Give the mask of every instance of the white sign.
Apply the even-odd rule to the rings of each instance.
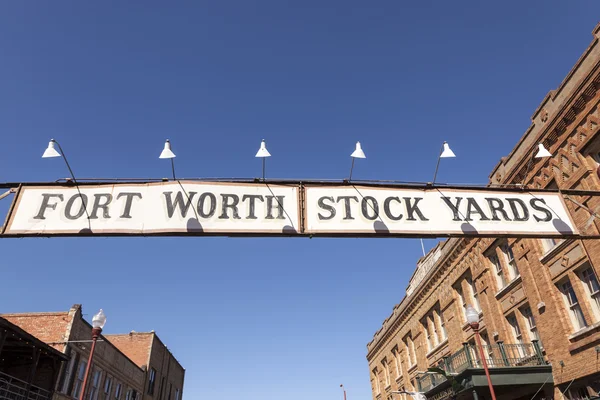
[[[441,235],[486,235],[557,236],[576,233],[575,227],[559,193],[546,193],[479,191],[437,188],[429,190],[381,188],[350,186],[306,186],[306,234],[368,234]]]
[[[576,230],[560,194],[499,191],[492,190],[375,188],[344,185],[308,186],[259,183],[215,183],[192,181],[130,184],[81,185],[79,189],[72,185],[24,186],[20,189],[4,231],[5,235],[71,235],[88,234],[111,235],[182,235],[186,234],[243,235],[272,235],[375,236],[397,235],[402,236],[529,236],[544,237],[576,234]]]
[[[295,185],[289,186],[258,184],[231,184],[191,182],[178,182],[117,185],[80,186],[81,196],[75,186],[22,187],[5,233],[9,235],[80,234],[88,233],[101,234],[164,234],[168,233],[221,234],[257,233],[262,234],[293,234],[299,231],[299,188]]]

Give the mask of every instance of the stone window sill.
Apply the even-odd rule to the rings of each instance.
[[[417,366],[417,363],[413,364],[415,365],[409,366],[409,367],[407,371],[409,374],[415,370],[416,370]]]
[[[498,300],[505,295],[511,290],[515,288],[522,280],[521,276],[519,275],[511,281],[503,288],[500,290],[495,294],[495,298]]]
[[[401,375],[395,378],[395,380],[397,383],[401,381],[403,377],[402,373]]]
[[[544,253],[540,258],[540,262],[543,264],[547,263],[551,259],[560,252],[566,248],[569,244],[573,243],[573,240],[565,239],[558,243],[553,247]]]
[[[439,350],[446,345],[447,345],[448,341],[447,337],[446,339],[437,345],[431,350],[426,354],[427,359],[428,358],[434,354],[438,352],[438,350]]]
[[[572,341],[579,339],[577,338],[579,338],[600,328],[600,322],[596,323],[581,329],[578,331],[572,334],[567,338]]]

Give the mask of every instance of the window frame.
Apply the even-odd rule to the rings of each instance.
[[[78,367],[76,371],[75,380],[74,385],[72,391],[72,397],[75,399],[80,400],[85,372],[87,365],[87,360],[80,360]]]
[[[595,318],[595,322],[600,320],[600,283],[596,274],[592,266],[588,263],[586,263],[586,267],[580,269],[577,274],[581,281],[584,287],[586,294],[590,299],[590,306],[592,309],[593,315]],[[596,288],[594,291],[594,281]]]
[[[574,328],[576,332],[588,326],[586,319],[576,294],[575,289],[572,284],[569,278],[567,278],[557,283],[558,288],[561,293],[571,321],[573,329]],[[571,302],[574,298],[575,302]]]
[[[152,367],[151,366],[149,373],[147,394],[153,396],[154,394],[156,379],[156,370]]]

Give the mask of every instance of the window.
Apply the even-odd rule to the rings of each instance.
[[[152,369],[151,367],[149,375],[148,394],[153,396],[154,392],[156,376],[156,371],[153,367]]]
[[[432,340],[429,328],[428,327],[428,318],[426,317],[421,321],[422,327],[423,325],[423,330],[425,334],[427,343],[427,348],[429,352],[433,347],[432,346]]]
[[[511,279],[515,279],[516,277],[520,276],[519,270],[518,270],[514,256],[514,255],[511,248],[508,244],[509,243],[503,243],[501,247],[503,253],[504,253],[506,261],[509,267],[509,271],[511,275]]]
[[[513,314],[509,316],[508,315],[507,319],[512,328],[513,336],[516,342],[517,343],[522,344],[523,342],[522,333],[515,315]]]
[[[81,361],[78,367],[76,377],[75,385],[73,391],[73,396],[75,399],[79,399],[79,398],[81,391],[84,378],[85,372],[87,366],[87,362],[85,361]]]
[[[416,363],[415,356],[415,352],[414,343],[410,334],[403,339],[405,345],[408,361],[409,368],[413,367]]]
[[[381,392],[378,375],[378,371],[376,367],[372,370],[373,378],[373,386],[376,394],[380,394]]]
[[[398,378],[402,375],[402,371],[400,355],[398,351],[398,347],[397,346],[392,349],[392,354],[394,358],[395,365],[396,371],[396,377]]]
[[[581,329],[587,326],[583,313],[579,304],[574,290],[569,280],[567,280],[562,283],[559,286],[565,302],[569,310],[570,317],[573,325],[577,330]]]
[[[88,385],[89,389],[89,394],[88,399],[91,400],[96,400],[98,399],[98,395],[100,384],[102,374],[102,370],[96,368],[92,374],[92,377],[91,384]]]
[[[114,399],[116,400],[120,400],[121,398],[122,387],[121,383],[118,383],[116,386]]]
[[[457,294],[459,302],[462,308],[463,320],[463,322],[466,322],[466,308],[467,306],[463,292],[459,282],[459,286],[455,287],[455,290]]]
[[[526,322],[529,333],[529,340],[539,340],[539,335],[536,326],[535,320],[533,316],[532,311],[529,305],[528,305],[521,308],[520,310]],[[539,342],[539,343],[541,347],[541,342]]]
[[[180,397],[180,390],[178,389],[176,389],[175,394],[175,400],[181,400]]]
[[[108,399],[110,398],[110,394],[112,389],[112,377],[109,375],[107,375],[105,379],[104,386],[104,388],[105,398]]]
[[[557,238],[543,238],[545,239],[541,239],[543,248],[546,253],[553,249],[556,245],[563,241]]]
[[[442,313],[438,310],[436,310],[436,313],[440,327],[442,336],[442,341],[446,340],[448,338],[445,324],[445,320]]]
[[[172,384],[169,385],[169,390],[167,400],[171,400],[172,386]]]
[[[62,384],[58,390],[62,393],[68,393],[69,387],[72,383],[73,372],[77,364],[79,359],[79,355],[74,350],[70,350],[70,358],[64,370]]]
[[[390,377],[389,364],[386,357],[382,361],[383,369],[384,371],[385,385],[386,389],[391,383]]]
[[[478,296],[477,290],[473,281],[471,277],[466,278],[468,286],[471,292],[471,294],[473,301],[473,307],[479,312],[481,312],[481,309],[479,301]]]
[[[494,267],[498,289],[499,290],[505,287],[507,283],[505,277],[503,268],[497,255],[495,254],[491,254],[493,255],[488,256],[488,258],[493,265]]]
[[[128,389],[126,393],[126,395],[125,400],[133,400],[133,391],[132,389]]]
[[[581,273],[581,278],[585,286],[588,296],[590,296],[592,300],[592,308],[597,320],[600,319],[600,286],[597,278],[591,266],[584,269]]]

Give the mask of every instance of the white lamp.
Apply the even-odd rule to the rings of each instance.
[[[44,152],[42,156],[42,158],[60,157],[61,155],[55,148],[56,143],[54,139],[51,139],[46,150]]]
[[[351,155],[352,161],[349,179],[348,181],[351,181],[355,159],[358,158],[364,159],[367,157],[362,149],[360,142],[358,142],[357,140],[355,149]]]
[[[544,144],[540,143],[538,145],[538,151],[534,158],[543,158],[550,157],[553,155],[542,145]]]
[[[161,153],[159,157],[161,159],[175,158],[177,156],[172,152],[171,148],[171,144],[169,140],[170,139],[167,139],[164,145],[164,148]]]
[[[92,320],[92,324],[93,328],[99,329],[103,329],[105,325],[106,321],[106,316],[101,308],[98,313],[93,316]]]
[[[265,162],[266,158],[272,156],[269,152],[266,147],[266,143],[264,139],[262,139],[260,147],[255,156],[257,158],[262,158],[262,179],[264,182],[265,178]]]
[[[439,155],[438,158],[434,175],[433,182],[432,180],[432,185],[435,184],[441,158],[452,158],[456,157],[455,153],[451,150],[447,142],[445,141],[444,141]]]
[[[351,155],[351,157],[356,158],[360,158],[364,159],[367,157],[362,149],[360,142],[356,142],[356,147],[354,151]]]
[[[177,156],[172,152],[171,148],[171,144],[168,138],[165,142],[164,147],[159,157],[161,159],[169,159],[171,160],[173,181],[174,180],[176,179],[175,174],[174,164],[174,160],[173,159]]]
[[[267,149],[265,140],[263,139],[261,142],[261,143],[260,147],[255,156],[257,158],[261,158],[270,157],[271,155]]]
[[[440,155],[440,158],[451,158],[456,157],[456,156],[452,150],[450,148],[447,142],[444,142],[443,144],[442,151]]]
[[[465,313],[467,321],[470,325],[478,324],[479,322],[479,313],[473,306],[469,305],[465,308]]]

